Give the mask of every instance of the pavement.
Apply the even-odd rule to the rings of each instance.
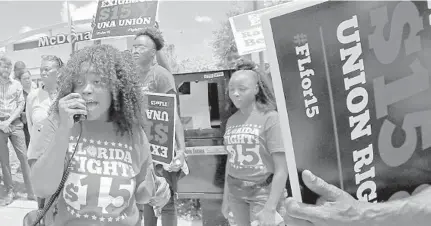
[[[24,216],[29,212],[33,210],[37,209],[37,203],[33,201],[21,200],[15,200],[13,203],[5,207],[0,207],[0,226],[22,226],[22,221]],[[202,226],[202,221],[198,220],[193,221],[189,221],[179,218],[178,221],[178,226]],[[160,219],[157,225],[161,225]]]
[[[0,207],[0,225],[17,226],[22,226],[23,222],[22,223],[23,218],[26,214],[32,210],[38,209],[37,208],[37,203],[33,201],[19,200],[15,200],[14,202],[9,205],[5,207]]]

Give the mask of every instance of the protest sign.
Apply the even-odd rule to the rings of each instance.
[[[246,13],[231,17],[229,19],[232,30],[239,55],[244,55],[256,52],[260,52],[266,49],[264,37],[262,30],[261,21],[261,16],[265,13],[278,9],[285,7],[291,3],[285,3],[279,5],[258,10]]]
[[[169,165],[172,161],[174,155],[175,141],[175,118],[177,109],[176,96],[173,94],[163,94],[147,93],[146,104],[147,107],[146,112],[146,117],[148,120],[148,124],[145,129],[150,145],[150,150],[152,154],[153,161],[160,164]]]
[[[408,196],[424,188],[430,183],[431,159],[431,107],[430,70],[431,50],[430,5],[425,1],[418,2],[404,1],[400,2],[388,1],[375,2],[351,1],[312,1],[296,4],[290,9],[282,10],[264,15],[262,21],[283,133],[288,154],[289,171],[300,169],[309,169],[325,180],[340,187],[361,201],[378,202]]]
[[[154,26],[158,5],[158,0],[99,0],[96,14],[95,23],[93,30],[92,39],[97,39],[111,37],[126,36],[135,35],[138,30],[150,26]]]

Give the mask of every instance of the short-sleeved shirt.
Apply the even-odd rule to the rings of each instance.
[[[265,113],[258,110],[253,110],[250,115],[245,115],[238,111],[228,119],[224,136],[224,145],[228,154],[228,174],[233,177],[244,180],[257,182],[264,181],[270,174],[274,173],[274,163],[272,158],[272,154],[278,152],[284,152],[284,149],[278,115],[277,111],[272,111]]]
[[[142,82],[142,89],[143,93],[156,93],[165,94],[171,91],[176,92],[176,88],[174,78],[172,74],[169,71],[157,64],[148,72],[145,78]],[[151,126],[148,125],[149,121],[144,121],[144,128],[146,129],[146,133],[150,133]],[[143,103],[143,109],[148,109],[148,101],[145,94],[144,96]]]
[[[12,79],[10,79],[4,82],[0,82],[0,117],[3,118],[7,118],[11,116],[11,115],[20,105],[25,103],[24,95],[23,92],[23,88],[20,82],[16,80]]]
[[[144,92],[161,93],[165,94],[172,90],[176,93],[175,81],[173,75],[167,70],[159,65],[155,64],[153,67],[148,73],[145,78],[142,82],[142,89]]]
[[[27,98],[26,109],[26,113],[27,123],[30,134],[34,133],[33,129],[37,127],[43,120],[47,118],[50,107],[51,107],[52,101],[49,97],[48,94],[44,94],[41,92],[47,92],[42,89],[36,89],[31,92],[30,93]]]
[[[103,225],[134,226],[138,221],[139,214],[137,203],[143,204],[154,195],[144,181],[152,162],[149,152],[149,145],[145,135],[142,130],[135,130],[132,135],[125,133],[122,137],[116,130],[115,123],[110,123],[98,121],[84,121],[81,137],[79,124],[75,124],[69,135],[67,153],[70,158],[76,147],[76,152],[71,165],[70,174],[58,199],[58,213],[55,219],[55,225],[74,225],[74,223],[81,225]],[[46,137],[51,137],[55,130],[51,132],[42,132],[36,138],[40,139],[40,143],[29,149],[28,156],[30,160],[40,158],[49,142]],[[43,126],[39,126],[39,130],[48,127],[45,119]]]

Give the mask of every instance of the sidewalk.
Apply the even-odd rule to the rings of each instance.
[[[15,200],[13,203],[6,207],[0,207],[0,225],[5,226],[5,225],[10,226],[22,226],[22,220],[26,213],[37,208],[37,203],[33,201],[19,200]],[[187,221],[179,218],[178,221],[178,226],[202,226],[202,222],[200,221]],[[161,225],[160,219],[158,225]]]
[[[34,201],[19,200],[15,200],[13,203],[6,207],[0,207],[0,225],[17,226],[22,226],[23,221],[22,223],[23,218],[26,214],[32,210],[37,209],[37,203]]]

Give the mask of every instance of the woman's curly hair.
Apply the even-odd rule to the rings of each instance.
[[[135,35],[135,39],[141,36],[148,36],[155,44],[156,49],[157,51],[161,50],[164,46],[164,42],[165,42],[162,34],[160,30],[154,27],[147,27],[137,31],[139,32]]]
[[[74,84],[79,77],[81,72],[81,67],[83,63],[88,63],[93,66],[97,74],[99,74],[106,83],[107,87],[111,93],[112,101],[109,111],[109,121],[114,122],[117,126],[118,132],[124,134],[125,132],[132,133],[132,128],[136,125],[142,125],[144,113],[142,114],[141,104],[136,103],[143,103],[143,94],[140,90],[139,79],[133,57],[128,51],[122,52],[110,45],[95,45],[81,49],[73,54],[65,66],[61,68],[59,81],[58,94],[51,108],[51,112],[58,112],[58,104],[59,100],[74,91]]]
[[[234,74],[240,71],[252,71],[256,77],[258,88],[258,92],[255,97],[256,99],[256,105],[258,109],[264,112],[275,110],[277,110],[276,102],[271,80],[268,74],[259,69],[256,63],[247,59],[241,58],[236,61],[235,65]],[[232,113],[237,110],[237,109],[229,98],[229,102],[227,107],[229,112]]]

